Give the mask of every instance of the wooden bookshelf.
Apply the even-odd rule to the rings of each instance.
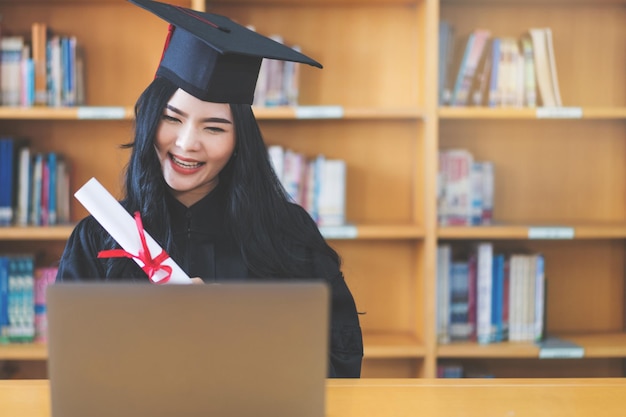
[[[356,299],[365,336],[364,377],[435,377],[438,365],[449,360],[486,364],[495,376],[615,376],[621,374],[621,360],[626,357],[625,323],[626,227],[626,6],[626,0],[249,0],[231,1],[175,0],[175,4],[227,15],[268,35],[278,33],[324,64],[324,70],[303,67],[299,108],[254,108],[266,141],[309,155],[324,154],[348,162],[347,226],[324,233],[342,256],[344,273]],[[25,0],[19,2],[0,0],[3,28],[26,33],[33,21],[44,21],[54,30],[76,35],[87,54],[87,106],[80,108],[0,108],[0,133],[28,137],[37,151],[57,150],[73,162],[73,191],[93,176],[115,195],[119,195],[128,152],[118,146],[131,140],[134,101],[155,73],[167,24],[123,0]],[[547,365],[537,358],[537,347],[529,343],[506,343],[481,346],[472,343],[436,345],[436,246],[440,241],[465,246],[478,241],[493,241],[496,250],[520,248],[545,252],[549,280],[547,330],[585,346],[585,359]],[[517,36],[530,27],[551,26],[564,109],[437,107],[438,21],[443,17],[451,22],[459,35],[478,27],[489,28],[495,36]],[[438,227],[436,208],[438,150],[453,147],[469,148],[478,159],[494,161],[496,168],[495,225],[482,227]],[[72,229],[72,225],[49,228],[0,228],[0,251],[8,252],[35,248],[46,262],[54,263]],[[46,360],[45,346],[0,346],[0,360]],[[76,200],[72,205],[73,223],[87,214]]]
[[[494,225],[474,227],[437,227],[437,239],[462,249],[479,241],[493,242],[495,252],[541,252],[545,255],[547,284],[546,313],[546,332],[584,347],[584,359],[539,359],[539,347],[532,343],[498,343],[484,346],[472,343],[454,343],[437,346],[438,363],[453,363],[480,368],[497,377],[518,376],[622,376],[626,325],[624,272],[626,241],[626,206],[622,197],[626,189],[626,77],[626,1],[614,1],[485,1],[441,0],[440,16],[451,23],[459,37],[478,27],[489,29],[493,36],[519,36],[532,27],[551,27],[563,108],[521,108],[443,107],[438,109],[438,145],[440,149],[463,148],[470,150],[476,159],[495,162]]]

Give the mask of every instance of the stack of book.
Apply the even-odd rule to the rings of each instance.
[[[299,82],[300,66],[293,62],[263,58],[257,81],[254,97],[253,105],[257,107],[297,106],[299,94]],[[279,35],[274,35],[269,37],[280,43],[284,43],[283,37]],[[299,53],[302,49],[298,46],[291,47]]]
[[[54,267],[35,268],[33,255],[0,255],[0,343],[44,342],[47,337],[46,303],[45,298],[46,287],[55,281],[58,269]]]
[[[31,25],[31,33],[27,35],[20,34],[12,35],[5,31],[0,38],[0,77],[1,81],[0,96],[0,104],[4,106],[23,106],[27,107],[35,105],[54,106],[71,106],[83,104],[84,100],[83,62],[81,53],[75,36],[67,36],[55,34],[43,23],[36,22]]]
[[[54,152],[45,153],[41,152],[34,152],[26,142],[10,137],[0,138],[0,226],[25,226],[29,225],[42,226],[70,223],[70,180],[69,163],[63,156]]]
[[[273,167],[276,174],[292,201],[306,209],[319,226],[343,226],[346,222],[346,164],[344,160],[327,158],[323,155],[318,155],[314,158],[310,158],[301,153],[283,147],[279,145],[270,145],[268,150]]]
[[[488,29],[476,29],[460,39],[455,38],[455,28],[446,21],[441,21],[439,29],[440,42],[439,59],[439,105],[448,106],[532,107],[540,105],[546,107],[562,107],[551,28],[531,28],[519,37],[508,36],[494,37]]]
[[[476,245],[465,253],[454,254],[450,244],[439,244],[437,251],[437,304],[438,341],[443,344],[455,341],[475,341],[482,344],[506,341],[519,341],[532,342],[541,340],[544,336],[545,296],[545,277],[544,256],[539,253],[513,253],[507,254],[494,252],[492,243],[483,242]]]
[[[465,149],[450,149],[440,151],[437,185],[438,223],[443,226],[474,226],[491,224],[493,219],[494,193],[494,164],[490,161],[476,161],[472,153]]]

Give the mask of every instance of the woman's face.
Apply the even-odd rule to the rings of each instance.
[[[163,175],[174,196],[187,207],[198,201],[218,185],[218,175],[231,157],[235,148],[235,131],[232,113],[228,104],[202,101],[179,88],[168,101],[157,130],[155,145],[161,165]]]

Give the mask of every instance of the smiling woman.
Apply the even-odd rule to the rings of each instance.
[[[145,229],[190,277],[198,277],[204,282],[239,280],[322,280],[327,282],[331,296],[330,353],[328,375],[332,377],[360,377],[363,348],[361,330],[354,300],[342,274],[340,257],[325,241],[311,217],[303,208],[292,203],[273,170],[263,138],[251,106],[261,61],[266,58],[299,62],[321,67],[316,61],[220,16],[146,0],[130,0],[171,23],[164,54],[155,78],[139,97],[135,107],[135,133],[133,142],[127,145],[132,151],[126,171],[125,196],[121,203],[129,213],[139,212]],[[114,240],[91,215],[79,222],[68,241],[59,266],[57,281],[93,280],[151,282],[132,258],[99,258],[100,251],[119,247]]]
[[[172,193],[180,202],[187,206],[191,206],[214,189],[219,182],[219,174],[234,153],[235,145],[235,134],[230,107],[226,104],[202,101],[179,88],[168,102],[157,131],[155,143],[164,178]]]

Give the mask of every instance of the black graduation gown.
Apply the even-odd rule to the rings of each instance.
[[[190,277],[200,277],[206,282],[255,279],[245,265],[239,250],[225,229],[223,218],[223,196],[219,187],[199,202],[188,208],[168,195],[168,202],[172,216],[176,254],[169,254]],[[363,352],[362,337],[354,300],[338,266],[329,256],[313,253],[310,274],[311,278],[326,278],[330,284],[331,300],[331,345],[328,376],[333,377],[359,377]],[[60,262],[57,281],[85,281],[89,280],[149,282],[147,276],[132,259],[121,258],[116,260],[113,267],[107,272],[105,259],[97,259],[98,252],[113,247],[105,247],[108,235],[92,216],[88,216],[79,222],[68,240]],[[292,205],[293,209],[314,224],[306,212],[300,206]]]

